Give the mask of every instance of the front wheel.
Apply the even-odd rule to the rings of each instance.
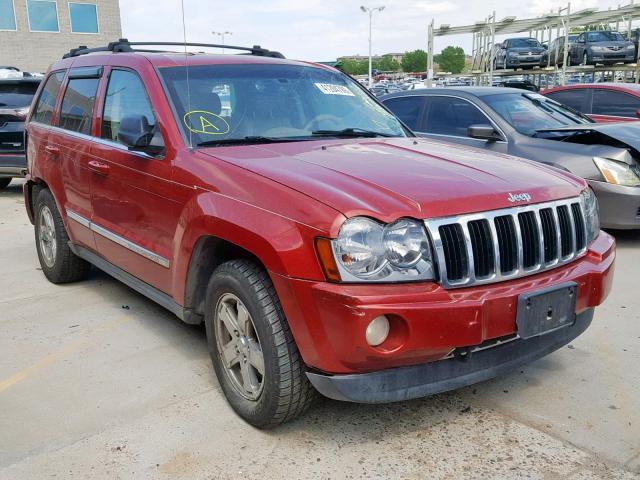
[[[0,178],[0,190],[4,189],[5,188],[11,183],[12,179],[11,177],[3,177],[5,178]]]
[[[236,413],[253,426],[260,428],[271,428],[297,417],[307,409],[317,394],[306,376],[305,367],[290,330],[271,280],[265,270],[250,260],[234,260],[223,264],[216,269],[210,280],[207,291],[205,321],[208,345],[216,375],[227,400]]]
[[[587,66],[589,63],[588,56],[587,52],[584,52],[582,61],[581,65],[583,66]]]

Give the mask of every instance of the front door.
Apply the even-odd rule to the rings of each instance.
[[[118,134],[122,120],[127,117],[144,116],[150,125],[155,127],[157,143],[162,141],[155,114],[143,82],[137,73],[131,69],[110,69],[100,117],[100,140],[94,144],[89,168],[93,171],[91,190],[93,212],[92,225],[97,252],[108,261],[147,283],[170,294],[170,268],[173,256],[172,245],[181,206],[171,196],[172,161],[164,155],[153,156],[130,150],[122,142]]]

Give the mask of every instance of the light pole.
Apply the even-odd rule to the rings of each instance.
[[[369,59],[368,80],[369,88],[371,88],[373,83],[372,76],[372,21],[373,13],[376,11],[382,12],[386,6],[381,6],[373,8],[369,7],[361,6],[361,10],[365,13],[369,13]]]
[[[211,31],[212,35],[217,35],[221,37],[221,42],[224,47],[225,43],[225,35],[233,35],[233,32],[229,31],[220,31],[222,32],[215,31]],[[223,46],[222,51],[222,53],[225,53],[225,50]]]

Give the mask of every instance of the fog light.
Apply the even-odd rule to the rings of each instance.
[[[365,335],[368,344],[372,346],[377,346],[383,343],[387,339],[389,332],[390,326],[387,317],[383,315],[378,317],[371,321],[367,327]]]

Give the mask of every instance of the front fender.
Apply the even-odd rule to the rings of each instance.
[[[180,217],[174,241],[174,259],[173,285],[174,299],[180,304],[184,304],[188,271],[194,249],[199,239],[206,236],[216,237],[236,245],[250,252],[258,258],[268,271],[289,277],[312,280],[323,280],[324,276],[316,255],[314,242],[316,237],[328,234],[320,230],[262,208],[214,192],[206,191],[192,198],[186,205]]]

